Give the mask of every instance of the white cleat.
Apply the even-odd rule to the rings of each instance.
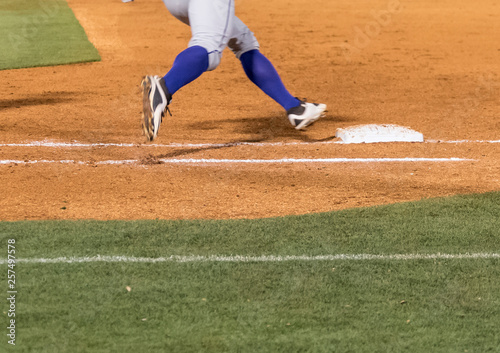
[[[165,111],[170,112],[168,108],[172,98],[165,85],[163,78],[159,78],[158,76],[145,76],[142,81],[141,84],[143,91],[143,131],[148,141],[154,140],[157,136],[160,124],[161,124]]]
[[[289,109],[287,113],[290,123],[298,130],[304,129],[309,126],[321,117],[324,116],[327,107],[325,104],[309,103],[302,100],[299,106]]]

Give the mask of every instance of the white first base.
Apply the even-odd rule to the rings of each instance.
[[[384,125],[371,124],[367,125],[360,125],[336,130],[336,137],[341,139],[345,143],[367,143],[390,142],[424,142],[423,134],[409,128],[396,125]]]

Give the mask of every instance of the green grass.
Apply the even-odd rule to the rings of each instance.
[[[95,61],[99,61],[100,57],[95,47],[89,42],[83,29],[75,17],[65,0],[1,0],[0,5],[0,63],[0,70],[77,63]]]
[[[38,352],[500,352],[500,259],[448,259],[444,260],[352,260],[228,263],[223,262],[103,263],[17,263],[17,347],[8,347],[6,334],[0,343],[1,351]],[[156,257],[174,255],[280,255],[370,254],[500,253],[500,192],[312,215],[256,220],[212,221],[159,221],[117,222],[78,221],[0,222],[0,246],[7,254],[7,239],[16,239],[16,256],[20,258],[54,258],[64,256],[124,255],[142,257]],[[0,291],[7,293],[4,275]],[[4,308],[1,327],[8,322]],[[8,271],[5,264],[0,266],[0,271]]]

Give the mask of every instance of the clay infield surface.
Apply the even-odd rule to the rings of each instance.
[[[500,154],[500,43],[500,6],[493,0],[465,1],[448,0],[430,1],[379,0],[371,1],[241,0],[236,2],[237,15],[255,32],[264,54],[270,58],[293,95],[328,104],[328,115],[302,133],[291,128],[282,109],[250,83],[230,51],[226,51],[220,68],[178,91],[171,106],[173,116],[164,121],[155,144],[146,144],[141,129],[140,80],[146,74],[165,75],[177,54],[187,46],[191,30],[171,16],[160,0],[139,0],[124,5],[121,1],[71,0],[67,1],[102,57],[102,62],[0,72],[0,151],[1,219],[204,219],[257,218],[309,213],[414,200],[430,197],[499,190]],[[426,143],[341,144],[334,136],[337,128],[376,123],[407,126],[424,134]],[[348,161],[322,162],[316,160],[346,157]],[[277,160],[271,163],[237,161]],[[390,158],[412,158],[404,161],[384,160]],[[440,158],[444,160],[424,161],[420,158]]]

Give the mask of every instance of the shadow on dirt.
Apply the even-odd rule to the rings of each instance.
[[[31,106],[54,105],[69,102],[73,100],[73,98],[76,94],[76,92],[48,92],[42,94],[30,96],[22,98],[12,99],[0,99],[0,111],[4,110],[13,109]]]
[[[199,153],[197,152],[209,151],[227,148],[233,147],[234,145],[229,144],[222,146],[212,146],[200,148],[186,148],[180,149],[167,153],[156,155],[149,154],[149,155],[141,160],[141,163],[146,165],[157,164],[162,164],[161,159],[173,158]]]
[[[298,140],[304,142],[316,142],[318,141],[309,137],[306,130],[302,131],[298,131],[292,128],[287,118],[284,114],[271,115],[273,116],[238,119],[225,119],[193,123],[189,127],[190,129],[206,131],[215,130],[223,130],[234,133],[248,135],[249,141],[254,142],[276,141],[277,139],[283,142],[290,140]],[[327,114],[325,117],[320,119],[316,124],[321,124],[326,126],[326,130],[331,130],[333,136],[336,129],[336,123],[355,121],[355,119],[347,116],[338,116]]]
[[[142,164],[162,164],[161,159],[172,158],[194,154],[205,151],[209,151],[223,149],[229,149],[247,143],[283,142],[303,142],[307,143],[322,142],[326,142],[335,139],[335,125],[341,122],[346,122],[355,121],[355,119],[349,117],[328,115],[321,119],[317,124],[327,124],[332,127],[332,134],[326,137],[318,139],[309,137],[306,131],[297,131],[291,127],[286,117],[280,114],[268,117],[237,119],[227,119],[208,121],[198,123],[194,123],[189,126],[190,129],[208,131],[218,129],[226,130],[234,133],[248,135],[248,138],[230,142],[222,141],[218,144],[194,148],[181,148],[168,153],[157,155],[150,155],[142,160]]]

